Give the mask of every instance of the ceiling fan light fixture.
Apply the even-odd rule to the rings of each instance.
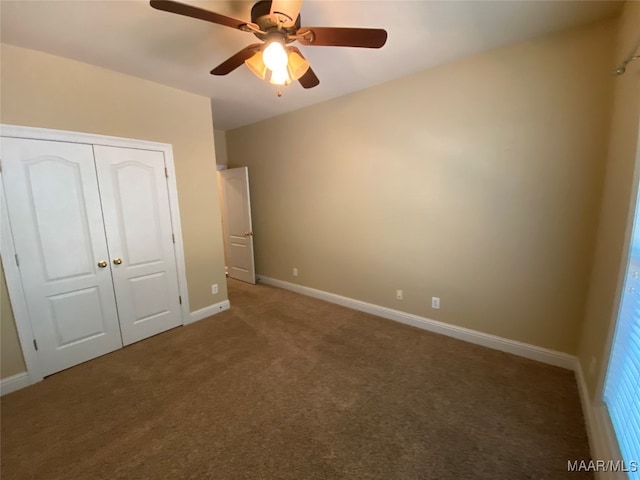
[[[377,28],[327,27],[301,27],[300,7],[303,0],[258,0],[251,9],[251,22],[240,20],[174,0],[150,0],[150,5],[154,9],[197,19],[254,34],[262,42],[248,45],[211,70],[210,74],[220,76],[229,74],[244,63],[259,78],[277,85],[286,85],[296,79],[304,89],[315,88],[321,82],[300,51],[295,47],[286,47],[290,43],[297,41],[306,46],[323,46],[369,48],[380,48],[385,45],[388,35],[386,30]],[[625,70],[623,65],[618,72]]]
[[[244,62],[249,70],[259,78],[262,80],[266,79],[267,67],[263,60],[263,55],[262,51],[258,51],[252,56]]]
[[[310,67],[310,63],[295,51],[289,51],[288,56],[288,69],[290,77],[293,81],[297,80],[305,74]]]
[[[262,56],[263,61],[268,69],[275,72],[277,70],[286,69],[288,60],[288,56],[284,46],[284,40],[275,37],[274,39],[270,40],[263,51]]]

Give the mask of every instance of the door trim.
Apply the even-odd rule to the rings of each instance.
[[[174,248],[177,270],[179,293],[182,300],[180,311],[183,326],[191,321],[187,283],[185,261],[173,152],[171,144],[116,137],[87,133],[0,124],[0,137],[8,137],[76,143],[140,149],[145,150],[161,151],[164,155],[167,172],[167,182],[172,229],[175,236],[175,244]],[[0,167],[0,256],[2,260],[16,325],[30,384],[42,381],[43,377],[39,359],[33,344],[34,337],[29,317],[19,269],[15,261],[15,249],[9,216],[5,201],[2,171]]]

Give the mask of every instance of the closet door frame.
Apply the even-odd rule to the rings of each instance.
[[[164,153],[172,228],[175,239],[174,249],[176,262],[179,291],[181,299],[180,311],[183,325],[190,323],[190,311],[186,277],[185,259],[181,225],[172,145],[162,143],[85,133],[0,124],[0,137],[6,137],[119,147],[158,151]],[[16,261],[16,251],[5,197],[1,163],[0,164],[0,252],[18,335],[27,371],[27,378],[21,381],[21,387],[43,381],[43,376],[39,358],[35,348],[35,339],[28,313],[25,294],[22,284],[20,271]]]

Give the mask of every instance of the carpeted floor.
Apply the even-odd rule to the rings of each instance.
[[[1,398],[1,475],[4,480],[23,479],[355,479],[408,480],[489,479],[493,480],[591,478],[588,474],[567,473],[567,460],[590,458],[574,373],[473,345],[271,287],[230,281],[231,310],[199,322],[167,332],[52,376],[33,386]]]

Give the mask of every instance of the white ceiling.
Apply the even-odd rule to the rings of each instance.
[[[0,0],[0,38],[4,42],[89,63],[203,95],[211,98],[215,128],[225,130],[244,125],[323,101],[496,47],[519,42],[555,31],[614,16],[619,13],[621,3],[613,1],[507,1],[305,0],[301,10],[302,26],[382,27],[388,31],[388,42],[381,50],[329,47],[299,47],[310,62],[321,84],[307,91],[296,83],[284,89],[282,98],[277,97],[275,87],[255,77],[243,66],[226,76],[218,77],[208,74],[211,69],[242,48],[258,40],[251,34],[199,20],[155,10],[144,0],[112,1],[94,0],[55,1]],[[252,2],[223,0],[205,1],[181,0],[228,16],[249,21]]]

